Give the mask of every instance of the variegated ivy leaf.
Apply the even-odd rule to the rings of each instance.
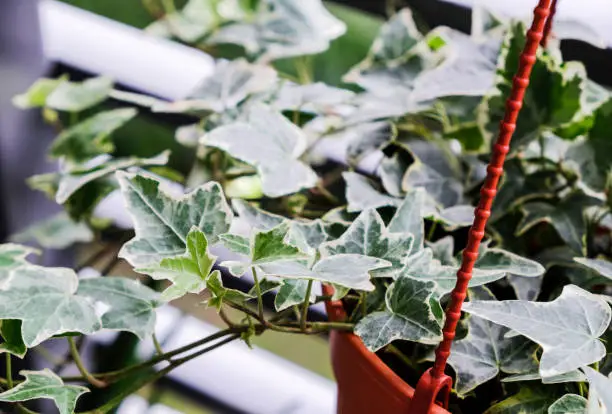
[[[496,36],[489,36],[484,39],[478,39],[447,27],[442,27],[429,34],[430,38],[434,36],[442,38],[445,45],[437,51],[442,62],[434,68],[423,72],[416,78],[413,99],[420,101],[427,101],[443,97],[454,96],[483,96],[490,92],[494,85],[496,70],[496,64],[502,39]]]
[[[246,221],[251,227],[263,230],[269,230],[277,226],[283,222],[285,218],[279,215],[273,214],[261,209],[260,209],[245,201],[240,199],[232,199],[232,206],[240,217]]]
[[[584,414],[587,407],[587,400],[583,397],[578,395],[572,394],[566,394],[553,403],[548,409],[548,414]]]
[[[539,414],[548,414],[548,408],[560,397],[554,391],[542,386],[522,386],[519,392],[491,406],[484,414],[516,414],[520,413]]]
[[[300,85],[290,82],[284,82],[280,90],[276,93],[275,98],[272,104],[273,108],[279,111],[297,111],[318,114],[334,113],[337,106],[348,103],[355,95],[352,91],[330,86],[324,83],[319,82],[305,85]]]
[[[584,253],[585,247],[586,225],[584,214],[586,208],[602,203],[597,199],[589,196],[581,192],[573,192],[555,205],[544,202],[533,202],[525,204],[522,208],[524,216],[517,227],[517,234],[521,235],[536,225],[542,223],[547,223],[553,226],[563,241],[576,252],[580,253]]]
[[[74,112],[79,112],[94,106],[107,98],[112,89],[113,83],[111,79],[104,77],[96,77],[80,82],[60,82],[46,98],[45,105],[50,108],[63,111]]]
[[[45,106],[48,96],[62,83],[67,81],[64,77],[61,77],[56,79],[42,78],[37,80],[29,87],[27,91],[14,97],[13,98],[12,103],[17,107],[21,109],[25,109]]]
[[[243,46],[249,54],[257,56],[262,61],[268,61],[277,59],[318,53],[328,49],[330,41],[345,33],[346,26],[326,10],[321,0],[314,0],[306,2],[296,2],[289,0],[264,0],[259,3],[254,16],[250,19],[221,27],[206,41],[213,44],[226,43],[237,44]]]
[[[0,244],[0,290],[9,281],[10,275],[9,271],[22,265],[28,264],[26,258],[31,254],[41,253],[38,250],[30,247],[11,243],[7,243],[5,244]]]
[[[163,258],[158,265],[137,268],[134,270],[148,275],[155,279],[159,280],[168,279],[172,284],[162,293],[162,299],[166,301],[170,301],[181,297],[188,293],[198,294],[206,288],[207,284],[207,279],[215,263],[216,257],[209,252],[208,242],[205,234],[199,228],[194,226],[190,230],[186,237],[186,252],[181,255]]]
[[[121,158],[113,158],[108,155],[103,155],[90,160],[83,164],[78,166],[69,167],[65,170],[58,173],[59,177],[58,187],[55,198],[58,204],[63,204],[73,195],[91,182],[108,176],[116,171],[123,170],[133,167],[155,165],[159,166],[168,164],[169,155],[169,151],[165,151],[151,158],[139,158],[135,157]]]
[[[386,309],[382,311],[371,313],[358,322],[355,328],[355,332],[369,349],[374,352],[395,340],[406,340],[431,345],[437,344],[442,338],[441,324],[443,319],[443,311],[436,298],[434,282],[421,281],[408,277],[400,276],[387,290],[385,298]]]
[[[152,109],[159,112],[185,112],[201,114],[216,113],[221,113],[235,108],[249,96],[269,90],[277,83],[277,75],[274,69],[264,65],[252,64],[243,59],[239,59],[232,61],[218,61],[214,73],[203,81],[185,100],[164,104],[154,105]]]
[[[80,280],[77,292],[79,296],[91,299],[99,309],[99,313],[102,323],[102,328],[112,330],[133,332],[142,341],[154,332],[156,316],[155,308],[162,303],[157,292],[135,280],[122,277],[94,277]]]
[[[609,279],[612,279],[612,262],[606,260],[600,259],[578,258],[574,258],[574,261],[583,265],[593,270],[599,274]]]
[[[422,249],[425,238],[424,235],[424,222],[423,217],[427,216],[426,196],[425,191],[421,188],[408,190],[404,199],[397,209],[389,223],[388,230],[392,233],[409,233],[414,237],[413,252]]]
[[[232,274],[236,276],[241,276],[251,266],[260,266],[269,263],[281,261],[308,259],[308,254],[301,249],[299,243],[296,243],[291,234],[291,222],[285,221],[275,227],[266,231],[254,231],[247,247],[246,239],[236,235],[224,235],[222,241],[225,246],[237,253],[248,256],[248,262],[225,261],[220,264],[229,269]]]
[[[23,359],[27,351],[27,348],[23,340],[21,332],[22,323],[18,320],[2,320],[0,323],[0,334],[3,340],[0,344],[0,353],[6,352]]]
[[[286,279],[276,295],[274,303],[276,311],[279,312],[292,306],[304,303],[308,287],[309,281],[305,279]],[[314,304],[317,294],[311,291],[309,302]]]
[[[325,135],[326,140],[336,140],[347,143],[346,152],[346,160],[349,166],[357,168],[364,158],[380,149],[392,139],[395,133],[391,124],[386,121],[380,121],[378,122],[366,122],[353,125],[349,125],[337,132]]]
[[[500,381],[504,382],[511,382],[534,381],[539,381],[545,384],[555,384],[571,382],[586,382],[586,377],[578,370],[574,370],[566,373],[547,377],[542,377],[539,372],[533,372],[525,374],[519,374],[507,376]],[[506,334],[506,338],[511,338],[514,331],[510,331]]]
[[[223,285],[221,274],[217,269],[208,277],[207,282],[207,287],[212,297],[206,301],[206,304],[214,307],[218,310],[220,310],[224,301],[229,301],[235,303],[241,304],[249,299],[256,297],[257,296],[250,295],[241,291],[229,288],[225,288]]]
[[[540,303],[516,300],[499,302],[489,301],[477,301],[464,304],[463,310],[509,328],[525,336],[542,346],[543,352],[540,363],[540,373],[544,378],[564,373],[600,360],[605,356],[606,348],[598,338],[607,330],[612,312],[605,300],[573,285],[566,285],[558,298],[551,302]]]
[[[58,409],[60,414],[73,414],[74,412],[77,400],[82,394],[89,392],[89,389],[85,387],[72,385],[65,385],[61,378],[48,369],[40,371],[21,371],[18,373],[26,379],[14,387],[0,394],[0,401],[13,403],[43,398],[52,400]]]
[[[340,238],[322,245],[321,250],[323,255],[331,256],[339,254],[356,254],[379,258],[391,263],[390,267],[378,270],[371,274],[375,277],[394,277],[396,272],[402,268],[410,255],[419,248],[414,248],[414,237],[409,233],[391,233],[386,227],[380,215],[376,210],[371,209],[363,211]]]
[[[455,387],[458,394],[463,396],[477,387],[495,377],[501,372],[509,374],[526,373],[536,369],[538,365],[535,355],[537,346],[530,341],[523,337],[506,338],[505,335],[509,329],[475,316],[470,316],[468,324],[468,335],[459,341],[455,341],[449,361],[457,373],[457,381]]]
[[[50,150],[50,155],[54,157],[62,157],[72,162],[80,163],[87,160],[95,156],[113,152],[115,148],[111,138],[111,134],[136,116],[137,112],[134,108],[123,108],[100,112],[64,130],[55,140],[52,144]]]
[[[235,234],[227,233],[219,236],[220,241],[226,248],[235,253],[247,256],[251,256],[250,239],[247,237]]]
[[[249,111],[245,120],[222,126],[204,136],[203,141],[206,145],[217,147],[225,151],[234,157],[256,167],[262,179],[262,188],[265,195],[272,197],[278,197],[296,192],[302,189],[314,187],[318,179],[316,173],[299,159],[306,148],[306,137],[302,130],[293,124],[279,113],[273,111],[262,105],[254,105]]]
[[[602,405],[601,410],[602,413],[609,411],[612,406],[612,379],[606,377],[588,366],[586,366],[581,368],[588,380],[590,385],[595,392]],[[592,403],[590,398],[589,400],[589,405]],[[595,400],[592,404],[596,404]]]
[[[11,240],[19,243],[34,242],[41,247],[49,249],[63,249],[80,242],[88,242],[93,240],[94,235],[90,228],[84,223],[75,222],[65,212],[61,212],[49,218],[34,224],[18,234],[11,236]]]
[[[159,181],[139,174],[130,174],[119,171],[116,175],[121,187],[130,214],[134,222],[136,237],[124,245],[118,255],[124,258],[133,266],[140,267],[155,265],[164,259],[184,254],[187,246],[187,235],[194,226],[203,232],[209,243],[216,243],[219,235],[227,232],[233,215],[219,184],[214,182],[207,183],[180,197],[174,197],[161,190]]]
[[[369,179],[362,175],[352,172],[344,172],[343,177],[347,184],[346,193],[346,197],[348,204],[347,212],[357,212],[369,209],[373,209],[386,206],[398,206],[401,202],[401,200],[384,194],[378,189],[374,185]]]
[[[12,319],[22,321],[21,334],[25,345],[29,348],[34,347],[52,336],[72,332],[78,332],[84,334],[92,334],[101,328],[100,320],[91,301],[77,295],[78,279],[73,270],[62,268],[49,268],[27,264],[13,268],[8,271],[8,278],[0,291],[0,320]]]
[[[583,134],[588,129],[582,115],[587,112],[583,107],[583,98],[586,75],[583,65],[576,62],[562,62],[554,45],[550,45],[548,52],[538,54],[530,79],[530,85],[525,97],[523,108],[513,138],[513,151],[540,137],[544,133],[551,131],[565,138],[571,139]],[[522,24],[514,24],[506,36],[498,64],[499,74],[496,93],[488,99],[488,113],[489,123],[487,127],[488,131],[496,131],[504,113],[505,99],[511,87],[512,78],[517,71],[520,54],[525,43],[526,27]]]
[[[333,256],[324,258],[317,262],[314,266],[310,267],[306,261],[298,260],[288,260],[265,263],[258,266],[266,275],[279,277],[287,279],[303,279],[316,280],[358,290],[371,291],[376,287],[370,281],[372,271],[390,266],[390,262],[372,257],[355,254],[340,254]]]

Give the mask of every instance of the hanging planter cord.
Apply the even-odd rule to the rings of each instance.
[[[552,24],[552,14],[556,5],[556,0],[540,0],[534,11],[533,23],[527,34],[526,43],[520,57],[518,70],[513,80],[510,96],[506,103],[505,115],[500,127],[498,138],[492,149],[492,157],[488,166],[486,179],[480,191],[481,196],[478,206],[475,210],[475,219],[469,232],[467,245],[462,255],[462,263],[457,275],[457,282],[451,294],[450,302],[446,310],[446,319],[443,331],[443,339],[435,352],[435,364],[423,374],[418,383],[410,408],[411,414],[428,414],[435,403],[447,409],[453,379],[444,373],[455,334],[457,324],[461,316],[461,309],[467,294],[468,284],[472,276],[474,265],[478,257],[479,247],[485,233],[485,227],[491,212],[491,208],[503,170],[504,160],[510,148],[510,143],[528,84],[531,72],[536,59],[536,54],[539,44],[546,45]],[[547,19],[550,13],[551,19]]]

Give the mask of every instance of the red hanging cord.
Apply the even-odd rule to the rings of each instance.
[[[533,24],[527,33],[526,43],[520,58],[518,70],[513,79],[512,90],[506,104],[505,115],[500,127],[498,138],[493,147],[492,157],[488,166],[486,179],[481,189],[481,198],[475,213],[474,221],[469,233],[467,245],[463,253],[461,267],[457,274],[456,286],[452,292],[449,305],[446,310],[446,319],[443,331],[443,340],[435,351],[436,357],[434,366],[424,373],[418,383],[410,409],[411,414],[428,414],[433,404],[438,403],[447,408],[453,379],[444,373],[460,316],[462,306],[467,294],[468,284],[472,276],[474,265],[478,257],[479,246],[485,234],[485,227],[491,212],[491,207],[496,194],[499,180],[503,172],[503,166],[506,155],[509,151],[511,138],[514,131],[532,69],[535,62],[537,49],[544,37],[544,33],[553,0],[540,0],[534,12]]]
[[[540,43],[542,47],[546,47],[550,38],[552,26],[557,7],[558,0],[553,0],[550,9],[550,13],[547,19],[546,18],[546,23],[544,28],[543,35],[542,39]]]

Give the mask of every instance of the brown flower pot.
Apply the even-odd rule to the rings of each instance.
[[[338,384],[338,401],[337,410],[338,414],[409,414],[410,406],[414,392],[414,388],[407,384],[384,363],[377,355],[366,348],[359,337],[351,333],[332,331],[330,335],[331,356],[334,373]],[[328,316],[331,321],[341,321],[347,318],[341,301],[326,302]],[[444,409],[436,405],[429,414],[450,414]],[[325,295],[332,295],[333,289],[325,285],[323,289]]]

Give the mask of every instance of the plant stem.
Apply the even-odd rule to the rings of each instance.
[[[339,199],[335,196],[329,191],[324,186],[321,181],[318,181],[316,187],[317,189],[321,194],[323,196],[331,203],[335,205],[340,203]]]
[[[305,298],[303,303],[302,308],[300,319],[300,326],[302,331],[306,331],[306,327],[308,314],[308,310],[310,305],[310,298],[314,281],[314,280],[310,279],[307,286]]]
[[[263,324],[264,320],[265,322],[263,301],[261,289],[256,271],[255,266],[252,266],[252,270],[254,281],[255,290],[257,295],[258,311],[259,319]]]
[[[367,295],[364,291],[360,294],[362,295],[361,304],[361,308],[362,318],[364,318],[366,316],[367,312]]]
[[[155,333],[153,333],[152,336],[152,340],[156,351],[158,355],[163,355],[164,353],[164,352],[158,339]]]
[[[8,352],[6,352],[5,355],[6,374],[7,384],[9,389],[13,388],[12,367],[12,355]]]
[[[99,272],[102,273],[100,274],[105,276],[109,274],[120,261],[120,259],[116,256]]]
[[[114,246],[111,243],[107,244],[98,251],[89,257],[82,263],[75,267],[74,271],[78,273],[78,272],[84,268],[92,266],[99,260],[105,256]]]
[[[437,221],[433,221],[431,226],[428,232],[426,239],[430,242],[435,233],[435,231],[437,227]]]
[[[174,1],[175,0],[162,0],[162,6],[166,14],[171,14],[176,12],[176,7]]]
[[[80,355],[73,337],[67,337],[72,357],[79,371],[82,375],[89,383],[95,387],[99,388],[103,388],[107,386],[106,382],[96,379],[87,369],[84,365]]]

